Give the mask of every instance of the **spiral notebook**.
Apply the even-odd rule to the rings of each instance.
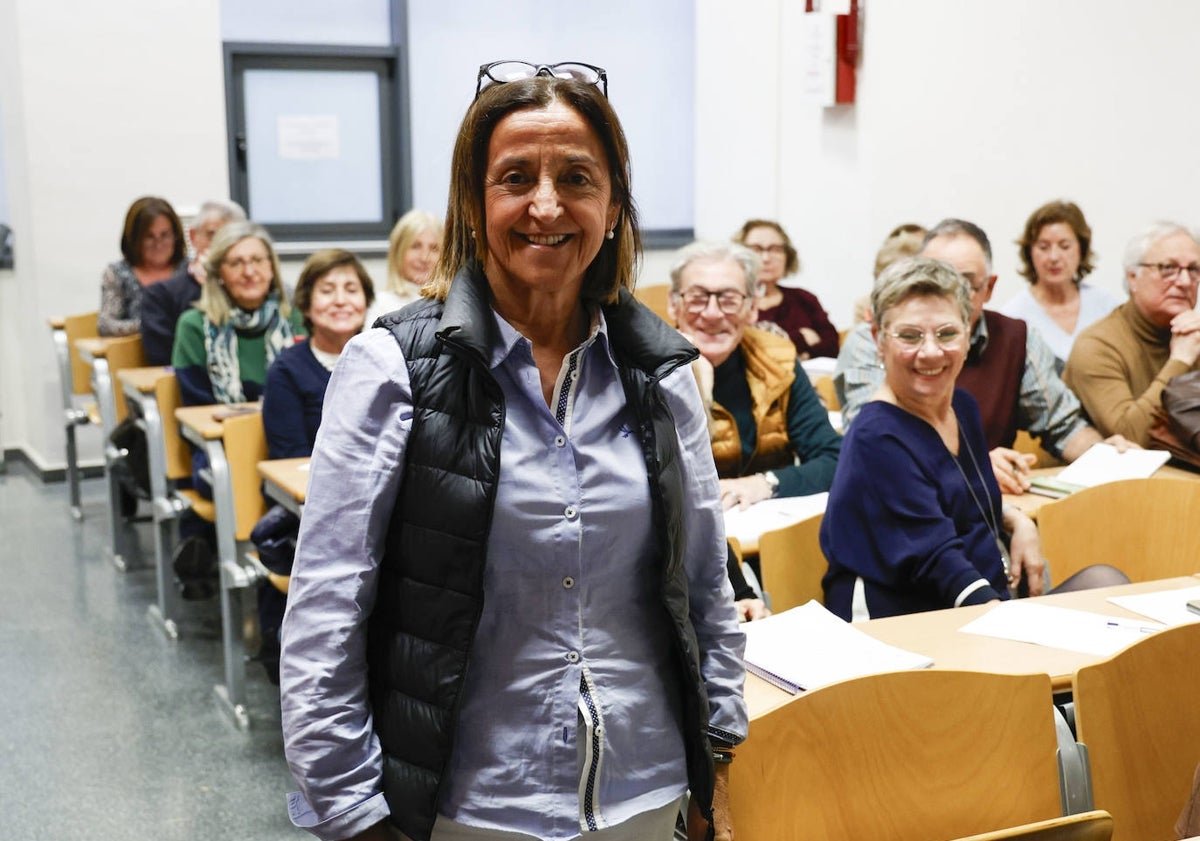
[[[905,650],[880,641],[834,615],[814,599],[805,604],[759,621],[746,623],[741,626],[747,637],[745,657],[747,670],[792,694],[849,679],[877,673],[925,668],[933,664],[932,658]]]

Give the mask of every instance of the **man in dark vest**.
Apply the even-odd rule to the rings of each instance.
[[[1078,400],[1056,373],[1053,353],[1037,333],[1023,322],[983,308],[992,296],[997,277],[992,268],[992,251],[987,235],[976,224],[958,219],[945,219],[927,233],[920,255],[951,263],[972,287],[972,302],[970,351],[956,384],[973,395],[980,407],[995,475],[1003,493],[1022,493],[1029,488],[1029,470],[1037,458],[1011,449],[1018,429],[1027,431],[1047,452],[1070,463],[1103,437],[1084,420]],[[833,379],[843,405],[843,427],[848,427],[861,405],[871,399],[885,377],[868,325],[860,325],[844,340]],[[1129,443],[1115,435],[1109,441],[1123,450]]]

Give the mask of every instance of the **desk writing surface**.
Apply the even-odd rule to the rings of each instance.
[[[990,672],[1004,674],[1047,673],[1055,691],[1069,691],[1073,674],[1077,669],[1106,658],[1049,647],[959,632],[960,628],[987,611],[991,605],[975,605],[885,618],[856,623],[862,630],[883,641],[933,658],[933,668]],[[1106,601],[1111,596],[1195,587],[1200,575],[1195,575],[1038,597],[1032,601],[1144,621],[1144,617]],[[745,687],[745,696],[751,720],[797,697],[748,672]]]
[[[302,505],[305,501],[307,488],[309,457],[294,458],[259,461],[258,466],[258,471],[263,478],[273,482],[289,494]]]
[[[189,429],[204,440],[211,440],[220,439],[223,435],[223,428],[219,415],[225,412],[242,408],[258,409],[257,403],[226,405],[221,404],[200,406],[191,406],[176,408],[175,417],[181,425]]]
[[[1069,689],[1074,670],[1104,658],[1055,648],[958,632],[959,628],[989,610],[990,605],[975,605],[868,621],[860,624],[862,630],[888,643],[933,657],[935,668],[981,671],[1016,674],[1032,672],[1049,673],[1055,691]],[[1036,599],[1047,604],[1140,620],[1145,618],[1106,601],[1111,596],[1149,592],[1195,586],[1195,576],[1174,578],[1044,596]]]
[[[133,389],[142,394],[153,394],[158,380],[164,376],[172,375],[172,370],[164,366],[153,366],[140,368],[124,369],[118,371],[117,376],[123,385]]]
[[[1043,505],[1056,501],[1054,498],[1027,492],[1020,495],[1003,494],[1003,504],[1011,505],[1024,513],[1035,520],[1038,512]],[[1195,481],[1200,481],[1200,473],[1177,467],[1168,463],[1158,469],[1153,473],[1152,478],[1168,478]],[[1031,477],[1055,477],[1065,468],[1061,466],[1037,468],[1030,471]]]
[[[50,327],[55,330],[60,330],[65,329],[66,323],[65,317],[61,316],[50,316],[47,320]]]
[[[104,358],[112,345],[121,342],[128,341],[132,336],[117,336],[113,337],[94,337],[78,339],[75,343],[76,350],[82,355],[93,359]]]

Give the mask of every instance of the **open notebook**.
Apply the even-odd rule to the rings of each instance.
[[[1093,445],[1077,460],[1052,477],[1035,477],[1028,492],[1056,498],[1061,498],[1084,488],[1119,480],[1149,477],[1169,460],[1170,452],[1158,450],[1130,449],[1121,454],[1111,445],[1102,442]]]
[[[805,604],[755,622],[746,623],[741,626],[747,637],[745,658],[747,669],[760,677],[793,694],[864,675],[928,667],[934,663],[931,658],[883,643],[831,613],[814,599]]]

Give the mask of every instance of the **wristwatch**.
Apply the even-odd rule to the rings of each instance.
[[[760,474],[770,489],[770,497],[774,498],[777,494],[780,481],[777,475],[774,472],[766,471]]]

